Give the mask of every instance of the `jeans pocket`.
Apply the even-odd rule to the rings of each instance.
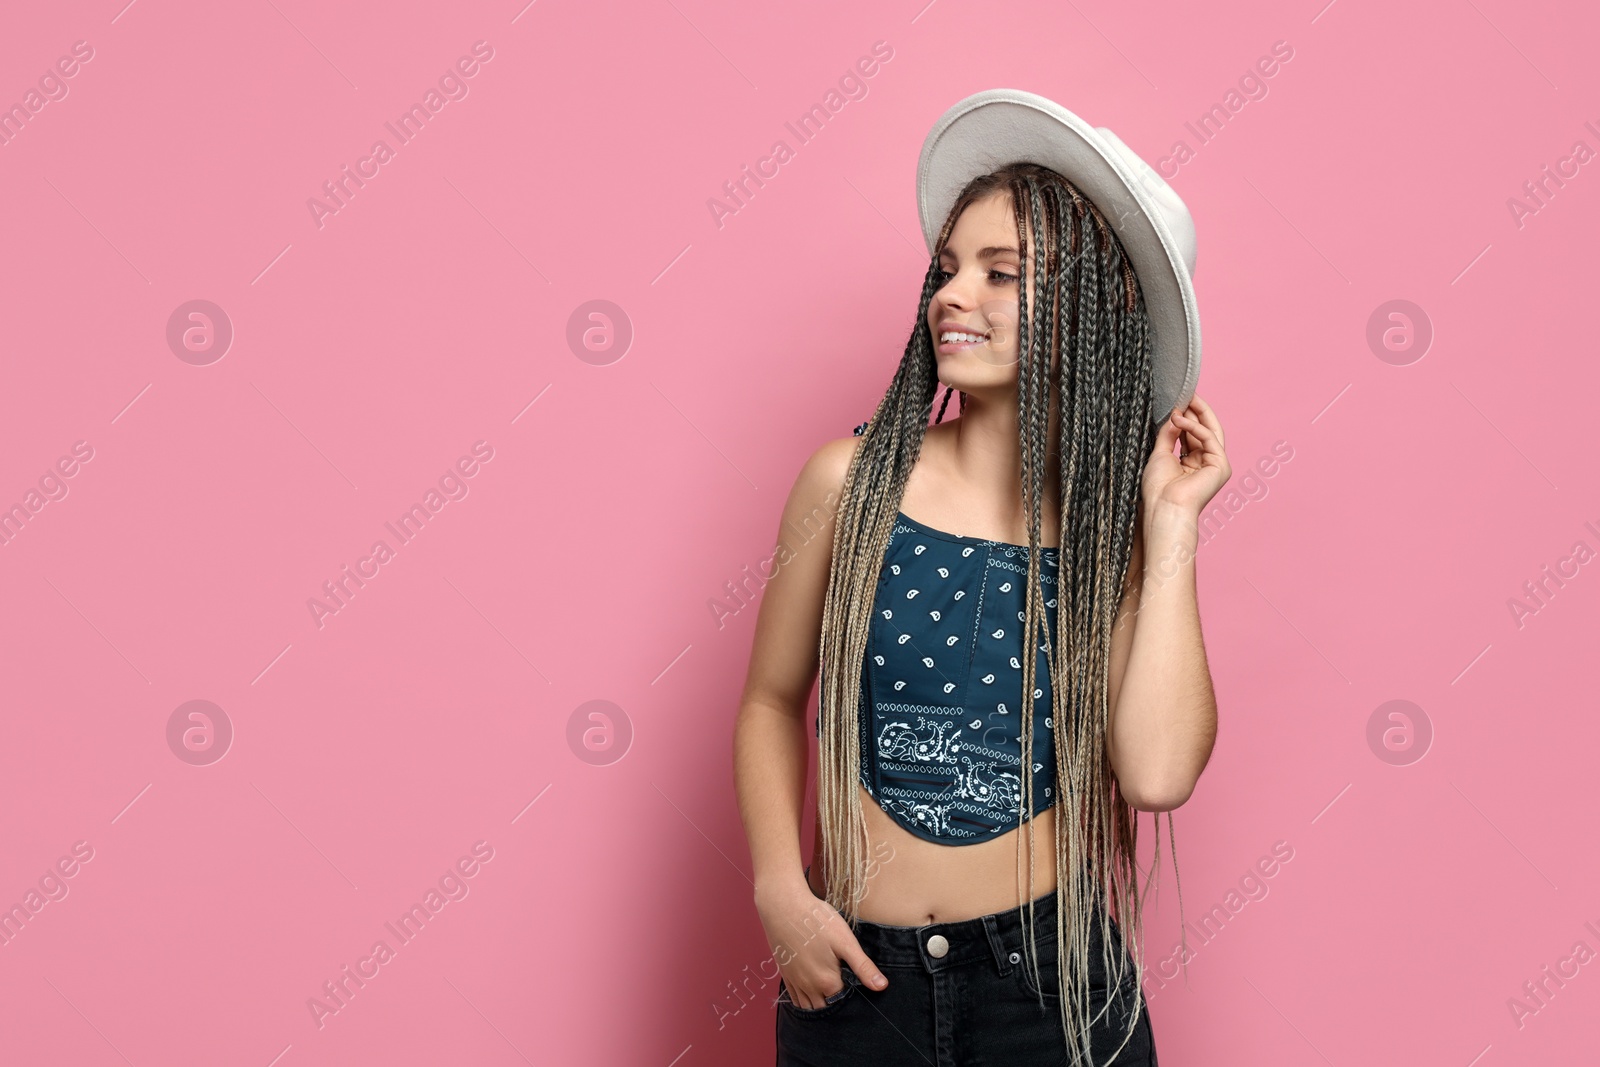
[[[1037,980],[1033,972],[1033,965],[1025,956],[1020,958],[1015,965],[1015,972],[1021,985],[1030,998],[1037,999],[1041,997],[1047,1002],[1058,1002],[1060,998],[1059,977],[1059,969],[1052,950],[1048,958],[1042,950],[1035,961],[1038,969]]]
[[[857,980],[849,968],[841,964],[841,974],[844,984],[841,989],[826,997],[822,1005],[814,1008],[806,1008],[793,1003],[786,984],[780,977],[779,1006],[795,1018],[808,1020],[821,1018],[832,1014],[841,1008],[856,990]]]
[[[1037,999],[1041,997],[1047,1002],[1059,1002],[1061,997],[1060,983],[1061,977],[1056,947],[1052,936],[1036,948],[1037,976],[1028,959],[1019,952],[1012,954],[1018,956],[1013,968],[1019,982],[1030,998]],[[1109,995],[1111,982],[1101,957],[1101,938],[1096,933],[1091,939],[1087,961],[1088,998],[1092,1004],[1102,1004]],[[1129,984],[1130,975],[1125,973],[1123,977],[1124,985]],[[1129,961],[1123,960],[1124,967],[1128,967]],[[1071,977],[1076,979],[1076,972]]]

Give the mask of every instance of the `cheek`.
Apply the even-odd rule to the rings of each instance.
[[[1018,321],[1018,303],[1014,296],[998,296],[986,300],[978,307],[979,318],[997,341],[1009,341],[1014,343]]]
[[[1017,375],[1018,349],[1017,337],[1014,331],[1007,330],[1002,340],[992,341],[976,353],[979,359],[985,365],[986,376],[994,380],[1003,381],[1015,380]]]

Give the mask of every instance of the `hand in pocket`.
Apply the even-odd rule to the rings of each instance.
[[[799,1009],[815,1010],[826,1006],[830,1000],[840,999],[848,985],[841,963],[870,988],[880,990],[887,987],[887,979],[865,953],[854,934],[837,909],[815,895],[803,881],[796,889],[787,890],[772,899],[757,901],[758,911],[791,1003]]]

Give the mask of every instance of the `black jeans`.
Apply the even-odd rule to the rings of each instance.
[[[882,991],[869,988],[841,961],[842,988],[822,1006],[808,1010],[793,1004],[780,978],[776,1026],[778,1067],[836,1067],[857,1064],[873,1067],[1014,1067],[1071,1062],[1061,1024],[1055,937],[1056,898],[1053,892],[1034,901],[1035,940],[1042,990],[1036,989],[1023,956],[1022,907],[964,921],[905,928],[859,920],[855,934],[865,952],[890,980]],[[1147,1005],[1142,1002],[1134,1033],[1113,1060],[1112,1054],[1122,1042],[1134,997],[1142,997],[1138,978],[1126,962],[1123,983],[1112,990],[1100,958],[1102,944],[1097,913],[1088,962],[1090,1014],[1111,1003],[1090,1034],[1094,1066],[1156,1067],[1157,1061]],[[1126,953],[1118,926],[1112,921],[1113,953]]]

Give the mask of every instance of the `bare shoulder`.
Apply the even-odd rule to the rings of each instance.
[[[802,515],[831,518],[838,505],[849,468],[860,444],[861,438],[852,436],[829,440],[814,450],[797,475],[785,512],[787,519],[793,520]]]
[[[785,504],[777,535],[773,567],[762,593],[744,699],[761,703],[803,716],[818,667],[820,633],[831,564],[834,520],[842,498],[843,484],[860,439],[851,437],[828,441],[816,449],[801,467]]]
[[[856,436],[828,440],[812,452],[797,475],[784,507],[781,520],[780,539],[792,553],[809,558],[803,569],[826,568],[831,555],[835,517],[841,505],[845,479],[861,439]]]
[[[779,534],[780,544],[786,549],[784,561],[799,580],[825,584],[832,554],[835,520],[842,504],[844,483],[862,438],[852,436],[830,440],[816,448],[801,467],[783,509]]]

